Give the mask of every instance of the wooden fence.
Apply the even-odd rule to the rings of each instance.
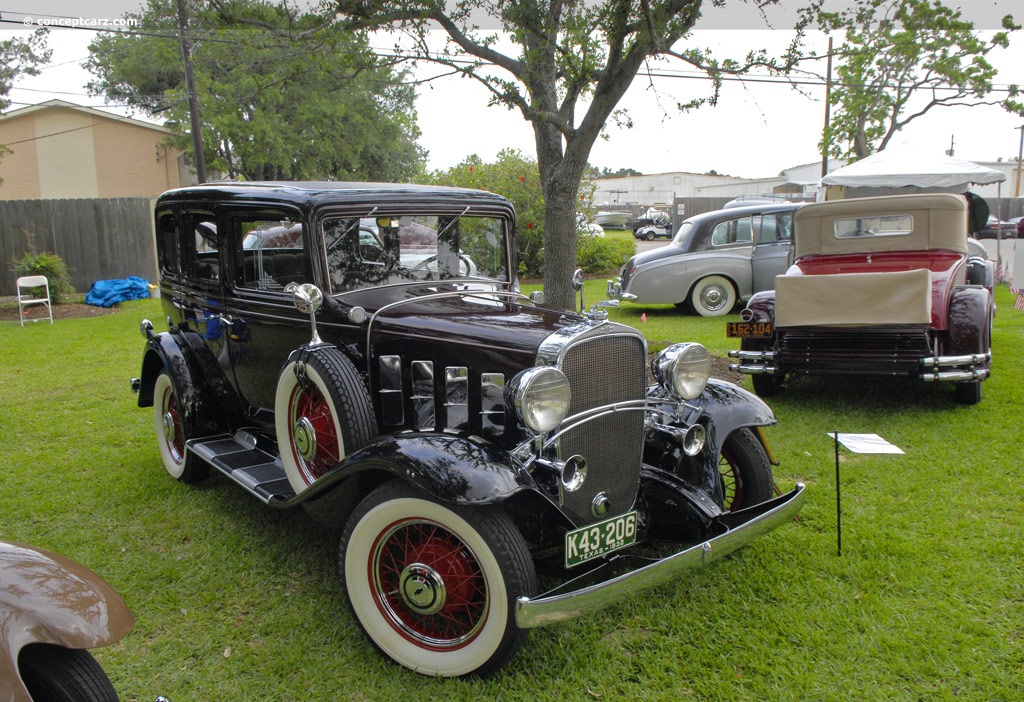
[[[28,251],[56,253],[67,263],[75,290],[86,292],[96,280],[124,278],[133,274],[155,283],[157,270],[151,200],[147,198],[118,198],[114,199],[81,199],[0,201],[0,261],[4,274],[0,279],[0,295],[14,295],[15,279],[14,266]]]

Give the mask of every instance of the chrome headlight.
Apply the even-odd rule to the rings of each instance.
[[[651,362],[651,370],[658,383],[675,395],[685,400],[691,400],[699,396],[704,389],[710,375],[711,365],[710,355],[702,345],[697,343],[674,344],[660,352]]]
[[[531,368],[520,373],[509,383],[508,394],[521,422],[537,435],[549,432],[558,426],[568,413],[571,396],[568,378],[557,368],[544,366]]]

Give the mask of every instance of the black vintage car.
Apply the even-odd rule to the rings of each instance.
[[[768,405],[732,384],[709,379],[710,358],[701,345],[683,342],[663,350],[650,361],[642,334],[610,321],[598,305],[584,316],[549,308],[519,293],[513,245],[514,215],[508,200],[483,191],[397,185],[318,183],[247,183],[198,186],[167,192],[156,203],[155,217],[166,331],[158,333],[148,320],[141,378],[133,380],[141,407],[154,406],[155,431],[165,469],[184,483],[202,480],[213,467],[273,508],[303,507],[327,526],[340,528],[340,577],[358,623],[383,653],[417,672],[445,676],[492,673],[509,660],[529,629],[591,611],[721,557],[793,517],[803,502],[803,485],[774,498],[771,465],[761,428],[776,421]],[[654,541],[679,544],[667,557],[639,553]]]

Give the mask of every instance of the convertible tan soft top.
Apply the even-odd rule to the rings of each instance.
[[[862,253],[936,249],[967,253],[967,200],[961,195],[946,193],[934,193],[840,200],[808,204],[795,212],[795,255],[797,259],[808,255]],[[853,220],[866,220],[872,218],[887,218],[891,221],[913,222],[909,233],[897,235],[875,235],[866,230],[857,235],[840,238],[836,236],[838,221],[841,229]]]

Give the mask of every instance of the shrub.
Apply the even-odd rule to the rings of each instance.
[[[620,268],[636,251],[636,245],[631,235],[629,239],[612,236],[599,237],[593,236],[582,236],[578,238],[577,249],[577,263],[586,275],[596,275],[616,273]]]
[[[67,266],[64,261],[59,255],[47,252],[39,253],[29,251],[24,254],[20,262],[14,262],[13,267],[17,277],[33,275],[44,275],[48,278],[51,299],[54,304],[60,304],[65,302],[76,293],[72,284]]]

